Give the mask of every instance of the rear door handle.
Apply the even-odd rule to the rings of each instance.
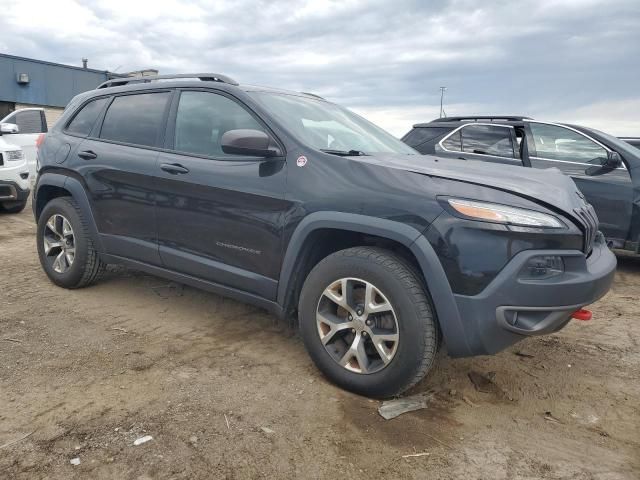
[[[79,157],[85,160],[88,160],[97,158],[97,154],[92,151],[88,150],[87,151],[83,151],[78,153],[78,157]]]
[[[164,163],[160,166],[163,171],[164,171],[171,174],[184,174],[189,173],[189,169],[179,164],[174,164]]]

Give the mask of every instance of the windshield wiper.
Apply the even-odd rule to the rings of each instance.
[[[322,152],[335,155],[342,156],[365,156],[369,155],[364,152],[357,150],[347,150],[349,151],[344,150],[324,149],[320,149]]]

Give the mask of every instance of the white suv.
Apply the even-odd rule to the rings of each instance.
[[[13,213],[17,213],[23,210],[26,204],[30,191],[29,171],[26,158],[21,147],[11,144],[6,138],[1,135],[11,133],[18,133],[18,128],[15,124],[0,124],[0,208],[0,212]]]

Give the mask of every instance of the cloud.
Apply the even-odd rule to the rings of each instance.
[[[160,0],[152,2],[119,0],[9,2],[0,17],[0,50],[12,54],[78,65],[85,56],[93,68],[123,71],[157,67],[161,72],[212,71],[225,73],[243,82],[315,92],[376,119],[379,124],[400,135],[412,122],[430,120],[439,110],[439,86],[447,85],[446,103],[449,114],[524,114],[549,119],[580,118],[611,126],[612,133],[640,131],[634,117],[608,105],[637,104],[640,63],[636,61],[640,39],[640,3],[635,0],[579,1],[534,0],[482,2],[467,0],[397,0],[393,1],[325,0],[297,1],[240,0],[228,2]],[[597,116],[584,113],[598,110]]]

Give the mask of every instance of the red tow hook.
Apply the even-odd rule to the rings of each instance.
[[[583,309],[579,309],[572,314],[572,318],[577,320],[584,321],[588,321],[592,319],[592,312],[589,310]]]

